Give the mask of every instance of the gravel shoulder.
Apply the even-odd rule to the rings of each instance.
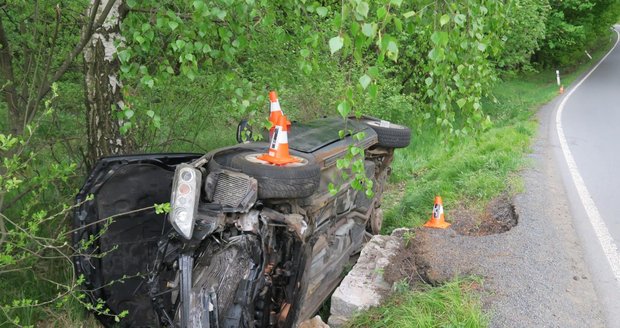
[[[605,327],[605,322],[593,284],[573,222],[568,199],[554,155],[556,146],[549,140],[556,104],[552,102],[539,110],[539,130],[530,155],[531,163],[522,173],[526,191],[515,196],[513,202],[518,218],[518,224],[507,232],[483,236],[463,236],[452,229],[442,230],[418,229],[415,236],[416,267],[431,283],[444,281],[454,277],[473,274],[484,277],[482,297],[485,308],[490,315],[490,327]]]

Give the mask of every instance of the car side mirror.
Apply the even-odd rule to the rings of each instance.
[[[251,127],[249,123],[246,119],[242,119],[239,123],[237,127],[236,135],[236,139],[238,143],[242,143],[250,141],[252,137],[252,132]]]

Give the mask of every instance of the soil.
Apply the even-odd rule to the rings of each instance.
[[[402,250],[390,259],[390,262],[383,272],[383,279],[387,282],[392,285],[404,280],[411,286],[413,286],[417,283],[428,283],[428,280],[426,276],[426,267],[420,260],[420,255],[415,253],[420,249],[416,240],[415,239],[415,233],[417,229],[398,229],[391,235],[402,238]]]
[[[514,207],[512,200],[508,194],[504,193],[490,201],[482,215],[476,215],[476,211],[467,208],[461,204],[457,205],[456,209],[450,211],[450,216],[452,220],[452,224],[451,228],[461,235],[474,236],[483,236],[501,233],[508,231],[518,224],[518,216]]]
[[[390,264],[386,268],[383,275],[385,280],[391,284],[405,280],[412,286],[421,283],[439,285],[451,277],[434,270],[430,264],[428,256],[432,242],[432,236],[427,228],[417,228],[413,229],[396,229],[392,235],[403,239],[402,250],[390,260]],[[518,217],[511,198],[505,193],[490,201],[483,213],[477,215],[475,210],[469,209],[462,204],[458,205],[450,211],[451,222],[450,233],[467,236],[483,236],[502,233],[508,231],[518,224]]]

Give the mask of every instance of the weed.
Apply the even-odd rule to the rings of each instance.
[[[415,231],[413,230],[409,230],[405,232],[404,231],[403,237],[402,237],[405,243],[405,248],[407,248],[415,238]]]
[[[410,287],[409,282],[407,278],[404,278],[400,280],[395,282],[392,287],[392,290],[396,292],[397,293],[402,293],[406,292],[410,290]]]

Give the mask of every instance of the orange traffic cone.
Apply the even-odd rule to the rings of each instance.
[[[299,158],[291,156],[289,152],[288,141],[288,136],[287,119],[285,115],[281,115],[277,123],[274,128],[273,136],[271,138],[270,147],[268,153],[261,155],[258,159],[280,166],[292,163],[296,163],[301,161]]]
[[[559,94],[563,94],[564,92],[564,87],[565,86],[561,85],[559,90]]]
[[[270,137],[272,136],[275,129],[275,127],[278,123],[280,117],[284,115],[281,109],[277,95],[275,91],[269,91],[270,105],[270,113],[269,120],[272,124],[272,125],[269,131],[270,133]],[[291,124],[287,119],[286,125],[289,130]]]
[[[436,196],[435,199],[432,216],[428,222],[424,224],[424,227],[437,228],[444,229],[450,226],[451,224],[445,221],[442,200],[440,196]]]

